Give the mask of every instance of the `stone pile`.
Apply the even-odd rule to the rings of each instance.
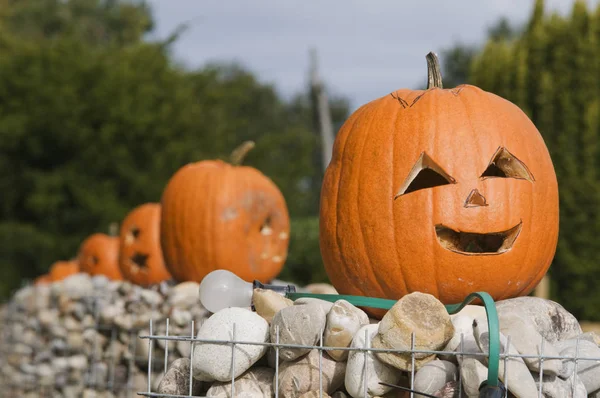
[[[193,393],[198,396],[232,397],[232,377],[235,397],[272,397],[277,389],[280,397],[318,397],[321,384],[325,396],[359,398],[365,394],[369,397],[407,397],[406,393],[380,383],[409,386],[411,369],[415,369],[414,390],[440,397],[459,397],[459,386],[463,397],[478,397],[480,385],[487,379],[487,354],[489,338],[485,310],[478,306],[468,306],[456,315],[449,315],[443,305],[431,295],[419,293],[410,294],[399,300],[381,320],[370,319],[365,312],[343,300],[332,303],[316,299],[300,299],[293,302],[273,292],[257,289],[254,293],[255,313],[247,308],[228,308],[211,315],[198,330],[196,338],[206,340],[236,340],[257,345],[236,344],[232,356],[232,346],[205,341],[195,343],[191,362],[187,357],[173,361],[157,388],[156,393],[188,395],[191,364],[193,380]],[[560,305],[552,301],[531,297],[523,297],[496,302],[501,329],[501,352],[516,355],[539,355],[542,349],[545,357],[574,356],[577,350],[578,358],[600,358],[599,337],[593,333],[583,333],[577,320]],[[600,361],[571,360],[563,359],[545,359],[543,363],[543,397],[560,398],[600,397]],[[501,381],[507,382],[510,397],[529,398],[538,396],[540,365],[539,358],[508,358],[506,372],[502,361],[499,372]],[[413,343],[415,350],[444,352],[438,355],[426,352],[408,353]],[[277,341],[284,346],[277,351],[267,343]],[[353,351],[364,347],[375,348],[379,351]],[[322,344],[325,349],[310,348]],[[472,354],[460,356],[457,352]]]
[[[20,289],[3,308],[0,341],[0,381],[2,397],[87,397],[109,398],[118,397],[136,397],[138,391],[148,391],[148,363],[149,347],[148,340],[137,337],[149,334],[149,321],[153,318],[154,334],[166,334],[166,319],[169,318],[169,334],[179,336],[190,335],[192,319],[199,326],[209,313],[198,303],[198,284],[191,282],[175,285],[163,284],[150,289],[145,289],[127,282],[111,281],[101,276],[91,277],[85,274],[76,274],[62,281],[47,285],[30,286]],[[156,389],[164,371],[164,341],[157,341],[153,348],[152,377],[153,388]],[[190,345],[172,343],[168,357],[168,362],[190,355]]]

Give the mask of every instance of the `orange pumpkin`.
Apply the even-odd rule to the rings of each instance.
[[[49,275],[52,281],[59,281],[64,279],[69,276],[80,272],[79,266],[76,261],[56,261],[50,268]]]
[[[52,283],[52,279],[49,274],[45,274],[38,276],[34,281],[34,285],[38,286],[41,285],[45,285],[51,283]]]
[[[103,233],[95,233],[86,239],[79,248],[78,259],[81,271],[93,275],[104,275],[110,279],[115,280],[122,280],[123,278],[118,265],[119,249],[119,238],[110,236]]]
[[[217,269],[230,270],[246,281],[258,280],[267,283],[280,272],[287,255],[290,225],[287,207],[281,192],[271,180],[252,167],[239,166],[243,157],[254,144],[249,141],[232,153],[233,165],[220,160],[211,160],[188,164],[176,172],[167,184],[162,196],[161,241],[167,268],[177,281],[200,281],[210,272]]]
[[[445,303],[459,303],[471,292],[486,291],[496,300],[526,295],[539,283],[549,267],[557,245],[559,216],[557,179],[549,153],[539,132],[524,112],[511,102],[471,85],[462,85],[452,89],[443,89],[436,56],[431,53],[428,58],[430,84],[427,90],[399,90],[362,106],[342,126],[335,140],[332,160],[325,173],[321,196],[320,223],[320,244],[325,267],[331,282],[340,293],[396,299],[415,291],[430,293]]]
[[[165,266],[160,241],[160,220],[161,206],[157,203],[146,203],[136,208],[129,213],[121,225],[120,234],[120,246],[119,267],[124,278],[138,285],[147,286],[171,279],[170,275]]]

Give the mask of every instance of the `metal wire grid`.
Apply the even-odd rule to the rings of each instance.
[[[303,345],[279,344],[279,329],[276,328],[276,341],[263,343],[236,340],[236,325],[233,324],[231,340],[200,339],[195,337],[195,325],[193,320],[190,325],[190,336],[169,336],[169,319],[166,318],[166,335],[157,335],[153,333],[153,323],[152,319],[149,326],[150,334],[139,336],[139,338],[148,340],[149,349],[148,362],[148,369],[152,368],[152,350],[156,341],[182,341],[189,342],[190,350],[189,391],[187,395],[176,395],[154,392],[152,390],[152,375],[148,371],[148,385],[147,391],[141,391],[136,394],[147,397],[176,398],[203,398],[207,396],[192,395],[193,382],[193,367],[194,345],[203,344],[231,345],[231,390],[230,397],[235,397],[235,347],[241,345],[274,347],[275,353],[275,380],[279,381],[279,349],[287,348],[315,349],[319,351],[319,397],[323,396],[323,383],[322,352],[334,350],[341,350],[359,352],[364,353],[364,362],[362,373],[363,398],[368,398],[368,381],[369,368],[367,358],[369,352],[376,353],[386,353],[411,354],[410,388],[414,390],[415,373],[415,355],[420,354],[452,356],[463,359],[465,357],[478,357],[487,358],[489,354],[468,352],[464,352],[464,335],[461,334],[460,349],[456,351],[415,350],[415,334],[411,334],[411,350],[381,349],[371,348],[367,330],[365,333],[365,346],[361,348],[345,347],[327,347],[323,345],[323,331],[321,332],[318,345]],[[594,361],[600,363],[600,357],[579,357],[580,335],[576,338],[575,356],[550,356],[544,355],[545,338],[541,338],[539,355],[507,354],[501,348],[500,359],[503,367],[504,383],[506,390],[504,397],[507,398],[510,385],[509,372],[510,358],[539,359],[539,369],[538,398],[542,398],[544,390],[543,382],[544,370],[544,361],[548,360],[557,359],[564,361],[573,361],[571,397],[575,394],[578,367],[579,361]],[[165,344],[164,365],[163,375],[167,373],[169,361],[168,344]],[[462,397],[462,376],[459,369],[457,383],[458,397]],[[275,398],[279,398],[279,382],[275,382],[274,387]],[[506,341],[506,348],[510,347],[511,339],[509,334]],[[410,392],[410,398],[414,397],[416,393]]]
[[[85,327],[80,331],[83,335],[89,328],[95,331],[92,344],[93,348],[91,357],[88,357],[87,370],[83,377],[83,388],[95,391],[109,391],[119,397],[130,397],[137,396],[134,381],[136,363],[143,363],[147,360],[147,356],[136,356],[136,337],[145,329],[141,327],[128,329],[129,339],[126,355],[127,359],[127,373],[126,380],[120,383],[116,381],[116,371],[118,367],[115,342],[118,338],[118,332],[124,330],[112,325],[103,324],[100,320],[100,301],[112,303],[117,295],[114,291],[111,297],[106,291],[96,290],[91,294],[78,299],[93,308],[94,325]],[[3,321],[0,337],[0,350],[2,354],[0,358],[0,380],[3,390],[3,397],[12,398],[20,397],[23,390],[30,392],[37,392],[39,397],[54,397],[54,391],[58,384],[55,377],[53,383],[42,383],[40,378],[33,377],[29,380],[16,382],[8,378],[4,371],[8,355],[13,353],[12,349],[19,341],[9,328],[15,321],[22,319],[24,313],[20,313],[14,301],[5,304],[2,314]],[[113,349],[109,352],[102,352],[100,345],[101,334],[109,339],[106,346]],[[108,360],[108,371],[105,378],[98,377],[99,365],[104,364]],[[36,336],[40,336],[41,332],[39,324],[34,322]],[[47,309],[58,309],[57,303],[53,302]],[[155,358],[155,365],[163,358]],[[157,306],[153,305],[151,311],[155,311]],[[65,352],[64,357],[69,357]],[[158,370],[149,368],[149,370]]]

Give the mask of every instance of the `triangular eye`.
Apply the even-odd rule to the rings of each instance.
[[[533,176],[523,162],[522,162],[503,147],[500,147],[496,152],[486,170],[482,173],[481,177],[482,179],[489,178],[514,178],[527,180],[531,182],[535,181]]]
[[[457,181],[447,173],[434,161],[424,152],[423,152],[411,170],[406,179],[393,199],[399,198],[397,197],[419,190],[444,185],[453,184]]]

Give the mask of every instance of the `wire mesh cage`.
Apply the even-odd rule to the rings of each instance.
[[[94,397],[134,397],[141,388],[146,385],[147,372],[156,373],[162,369],[164,356],[155,349],[152,368],[146,369],[148,354],[143,348],[143,342],[137,336],[148,334],[147,316],[157,313],[156,305],[152,305],[145,318],[137,320],[139,314],[131,313],[131,323],[136,326],[116,325],[112,320],[106,321],[101,314],[101,309],[114,304],[119,299],[117,293],[111,294],[104,288],[91,291],[71,302],[44,299],[41,288],[31,286],[31,294],[25,302],[13,299],[2,306],[0,336],[0,396],[8,398],[19,398],[24,396],[39,397],[79,396]],[[65,305],[73,305],[73,301],[86,310],[71,317],[78,322],[57,317]]]
[[[415,391],[416,361],[418,356],[435,355],[460,364],[464,358],[477,358],[484,363],[490,358],[488,353],[469,351],[465,346],[464,336],[461,335],[459,348],[453,351],[420,350],[415,348],[416,335],[411,334],[411,348],[407,350],[383,349],[372,348],[365,332],[364,347],[328,347],[323,345],[323,332],[320,336],[318,345],[279,344],[279,330],[276,330],[275,341],[262,343],[244,341],[244,330],[238,330],[234,323],[229,340],[202,339],[194,336],[198,326],[192,322],[189,328],[191,333],[186,336],[178,336],[168,335],[168,320],[166,320],[166,334],[155,334],[156,325],[150,322],[150,334],[139,337],[147,341],[150,353],[157,342],[182,341],[190,344],[189,369],[186,391],[178,394],[171,394],[157,391],[152,387],[158,384],[151,380],[152,375],[148,372],[148,382],[146,391],[137,391],[138,395],[149,397],[206,397],[206,387],[199,396],[194,390],[194,348],[201,344],[225,345],[231,347],[231,356],[228,363],[231,373],[228,392],[217,396],[237,396],[244,391],[236,391],[236,373],[235,350],[245,346],[265,346],[273,349],[275,358],[274,365],[274,378],[272,396],[278,397],[289,396],[281,393],[279,388],[280,366],[280,349],[299,349],[316,350],[319,354],[319,362],[315,370],[318,374],[318,383],[310,390],[320,397],[327,393],[331,393],[324,384],[325,377],[322,364],[323,354],[333,350],[344,350],[364,357],[359,376],[362,388],[361,397],[373,397],[369,390],[369,374],[375,371],[366,357],[371,353],[390,353],[410,355],[411,370],[405,373],[405,385],[388,386],[405,392],[407,397],[451,397],[484,396],[467,394],[463,380],[464,372],[458,371],[455,380],[436,392]],[[512,384],[520,381],[511,379],[514,375],[511,368],[515,366],[514,359],[534,359],[538,364],[539,371],[533,372],[536,379],[536,397],[556,396],[556,389],[552,389],[548,384],[554,377],[549,374],[544,367],[544,363],[550,360],[560,360],[571,372],[565,376],[570,382],[570,391],[559,392],[559,396],[566,397],[589,396],[582,389],[578,379],[587,377],[586,372],[600,367],[600,357],[583,356],[580,347],[581,338],[577,337],[574,356],[549,355],[544,351],[545,339],[541,339],[538,352],[534,354],[519,354],[505,348],[511,346],[511,336],[506,336],[506,340],[501,346],[498,365],[502,381],[494,393],[485,397],[511,397]],[[164,353],[164,360],[160,363],[164,367],[159,377],[166,375],[170,364],[168,348]],[[148,369],[153,367],[154,356],[148,355]],[[487,380],[483,380],[482,386],[486,384]]]

